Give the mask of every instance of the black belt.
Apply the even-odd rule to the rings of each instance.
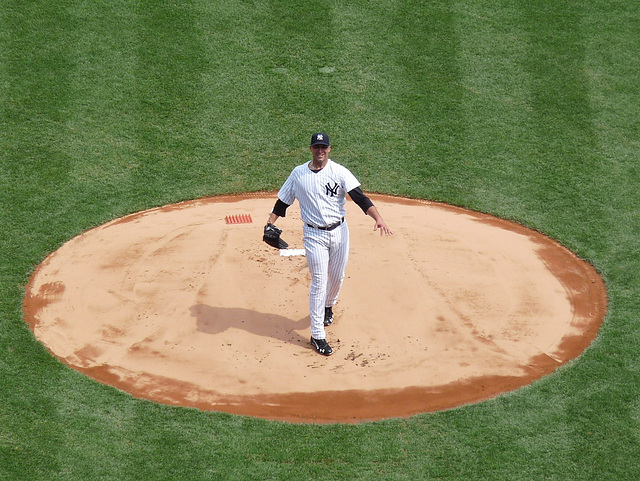
[[[310,224],[306,224],[310,227],[321,230],[330,231],[336,228],[341,225],[344,221],[344,216],[340,221],[334,224],[327,226],[315,226]]]

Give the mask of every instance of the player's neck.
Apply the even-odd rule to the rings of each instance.
[[[317,164],[315,160],[310,161],[309,168],[313,171],[317,171],[315,172],[322,170],[328,163],[329,159],[325,157],[324,161],[318,163]]]

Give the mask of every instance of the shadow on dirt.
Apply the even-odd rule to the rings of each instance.
[[[242,308],[231,308],[215,307],[203,304],[191,306],[190,311],[197,321],[197,331],[213,335],[221,333],[231,328],[240,329],[259,336],[267,337],[297,345],[308,343],[309,339],[298,332],[309,328],[310,322],[309,315],[297,321],[275,314],[268,314]]]

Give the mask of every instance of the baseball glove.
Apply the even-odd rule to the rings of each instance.
[[[268,223],[264,228],[263,241],[273,247],[280,249],[285,249],[288,247],[288,243],[284,241],[281,237],[282,230],[276,227],[274,224]]]

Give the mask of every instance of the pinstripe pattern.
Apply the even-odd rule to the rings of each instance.
[[[349,232],[346,222],[331,231],[317,229],[309,226],[329,226],[341,221],[346,215],[345,203],[347,193],[361,184],[348,169],[330,160],[320,172],[314,172],[309,168],[310,164],[306,163],[294,168],[278,193],[279,199],[290,206],[297,199],[300,205],[301,217],[304,223],[304,243],[307,261],[311,276],[309,299],[309,307],[311,322],[311,336],[316,339],[325,339],[326,335],[323,322],[325,307],[335,305],[342,285],[349,254]]]
[[[332,231],[325,231],[306,226],[304,228],[304,243],[307,261],[311,277],[311,281],[309,297],[309,307],[311,322],[311,335],[316,339],[326,339],[324,323],[325,306],[332,306],[336,303],[343,281],[349,254],[349,231],[346,222]]]
[[[324,168],[316,173],[310,170],[308,162],[296,167],[285,182],[277,195],[284,203],[291,205],[297,199],[300,204],[301,215],[303,222],[318,226],[324,226],[336,223],[346,214],[345,205],[347,192],[361,185],[349,170],[333,161],[329,160]]]

